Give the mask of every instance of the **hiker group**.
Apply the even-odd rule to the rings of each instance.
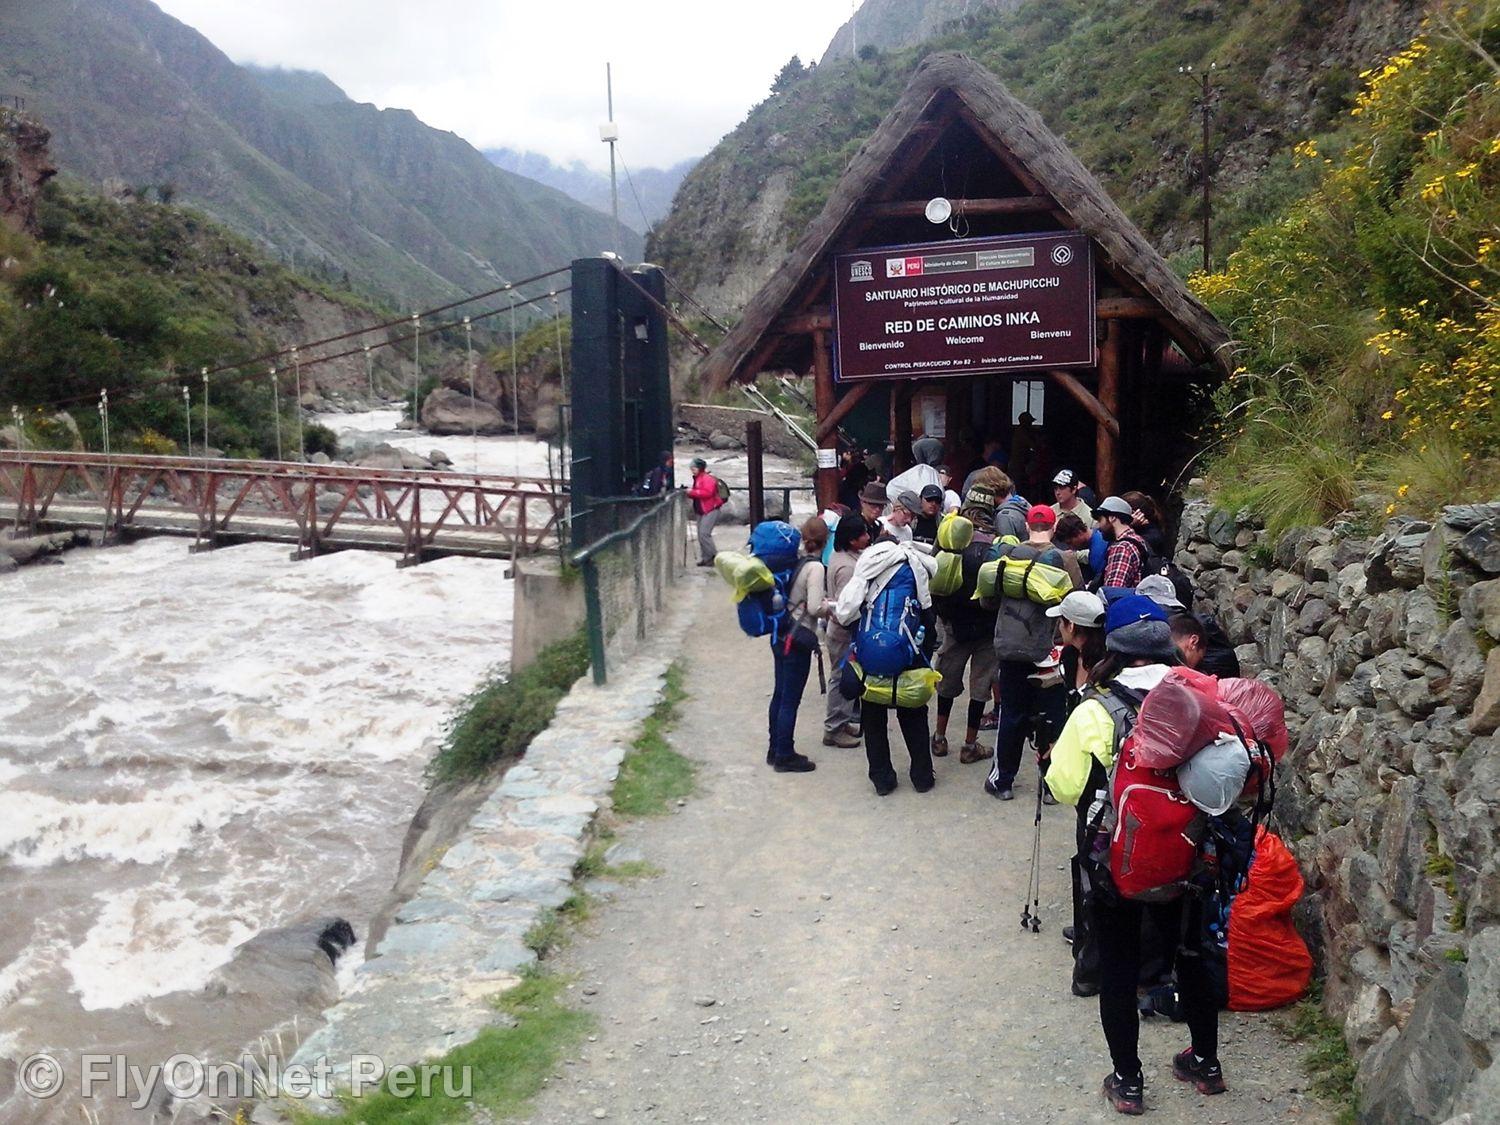
[[[982,788],[998,801],[1012,801],[1028,743],[1039,767],[1031,879],[1021,925],[1039,930],[1042,805],[1060,802],[1077,808],[1073,876],[1072,992],[1097,998],[1113,1066],[1102,1087],[1108,1102],[1122,1114],[1144,1113],[1144,1079],[1136,1045],[1142,1012],[1186,1021],[1191,1044],[1170,1063],[1174,1076],[1208,1095],[1226,1089],[1218,1055],[1218,1011],[1223,1007],[1274,1008],[1303,994],[1312,963],[1289,918],[1302,888],[1294,859],[1262,822],[1274,798],[1274,766],[1288,746],[1281,700],[1266,683],[1240,678],[1233,648],[1212,618],[1194,612],[1192,586],[1171,561],[1163,511],[1138,491],[1097,498],[1070,468],[1051,477],[1052,504],[1029,503],[1001,467],[982,463],[959,482],[942,462],[942,444],[925,437],[912,446],[916,465],[886,482],[865,477],[845,503],[794,526],[774,520],[753,527],[746,551],[717,553],[713,564],[733,589],[742,631],[769,639],[774,667],[765,762],[779,773],[807,773],[817,765],[795,746],[796,716],[814,665],[827,692],[822,745],[865,750],[869,781],[882,798],[900,784],[890,749],[889,718],[894,710],[914,791],[925,794],[937,783],[933,759],[949,756],[952,710],[967,692],[959,764],[989,763]],[[936,723],[930,727],[928,704],[936,695]]]

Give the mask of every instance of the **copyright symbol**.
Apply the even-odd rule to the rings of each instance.
[[[19,1086],[27,1093],[36,1099],[47,1099],[58,1093],[64,1082],[63,1068],[55,1058],[47,1054],[37,1053],[26,1058],[21,1064],[18,1071]]]

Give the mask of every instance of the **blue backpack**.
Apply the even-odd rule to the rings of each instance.
[[[800,533],[784,521],[765,521],[755,527],[750,535],[749,552],[766,564],[774,579],[774,588],[746,596],[738,605],[739,624],[743,632],[752,637],[770,636],[773,646],[781,640],[783,629],[789,617],[790,592],[799,564]]]
[[[915,577],[909,564],[903,564],[866,608],[855,634],[852,649],[865,673],[881,676],[896,676],[923,663],[922,647],[924,630],[920,601],[917,596]]]

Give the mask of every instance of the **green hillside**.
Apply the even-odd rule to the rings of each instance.
[[[19,234],[0,223],[0,424],[10,425],[9,406],[25,410],[28,444],[67,446],[71,437],[50,419],[61,408],[76,420],[88,448],[102,448],[97,402],[100,388],[110,389],[113,448],[157,453],[180,452],[186,444],[181,385],[191,387],[194,440],[200,442],[203,424],[200,368],[269,352],[307,332],[302,313],[314,308],[356,323],[380,319],[382,310],[351,294],[307,279],[263,258],[251,244],[190,211],[153,202],[115,203],[53,185],[44,190],[38,214],[39,237]],[[258,365],[246,380],[229,373],[214,378],[210,397],[210,443],[234,456],[273,455],[276,450],[276,421],[269,382]],[[283,442],[294,449],[298,414],[285,385],[281,397]]]
[[[987,66],[1062,135],[1145,233],[1185,271],[1197,263],[1199,123],[1194,111],[1195,85],[1178,76],[1178,65],[1218,63],[1220,92],[1215,105],[1216,240],[1227,249],[1248,229],[1311,186],[1311,173],[1294,168],[1288,150],[1298,139],[1324,131],[1349,107],[1358,72],[1408,41],[1425,6],[1417,0],[1331,6],[1321,0],[1145,0],[1130,5],[1096,0],[1030,0],[1011,10],[981,9],[919,47],[783,73],[774,92],[698,166],[679,192],[672,215],[660,226],[647,255],[710,298],[734,312],[735,297],[755,286],[725,282],[747,271],[763,279],[779,257],[767,243],[788,246],[817,214],[848,161],[896,101],[921,57],[934,50],[962,50]],[[964,192],[960,171],[955,170],[954,196]]]
[[[559,192],[496,168],[458,136],[427,127],[409,112],[354,103],[322,75],[269,75],[237,66],[195,31],[164,14],[147,0],[31,0],[0,6],[0,91],[19,94],[53,132],[55,157],[63,168],[96,185],[113,180],[126,186],[167,185],[177,198],[263,245],[299,269],[333,277],[347,275],[359,289],[413,308],[524,277],[608,247],[613,237],[610,221]]]
[[[1280,217],[1248,234],[1221,272],[1193,278],[1192,285],[1243,345],[1235,378],[1218,392],[1218,421],[1210,439],[1209,473],[1229,505],[1250,504],[1276,528],[1320,521],[1349,507],[1360,494],[1386,497],[1387,510],[1427,513],[1458,499],[1492,500],[1500,489],[1500,144],[1500,1],[1486,0],[1453,19],[1435,17],[1411,44],[1362,76],[1362,87],[1336,132],[1299,144],[1294,159],[1318,182]]]

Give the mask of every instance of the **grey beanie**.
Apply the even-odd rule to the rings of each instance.
[[[1106,635],[1106,648],[1123,656],[1169,662],[1176,662],[1179,654],[1173,644],[1169,624],[1160,620],[1141,620],[1115,629]]]

